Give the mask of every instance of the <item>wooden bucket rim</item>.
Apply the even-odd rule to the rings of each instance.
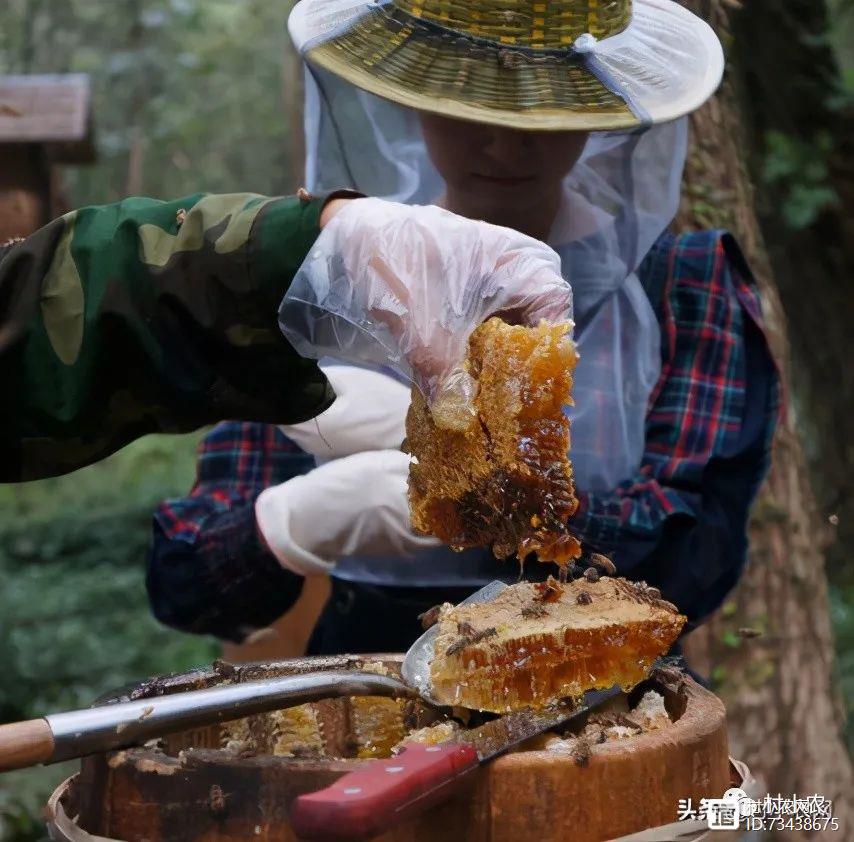
[[[125,688],[126,694],[108,693],[95,703],[104,704],[200,687],[227,680],[256,680],[284,668],[296,674],[321,669],[357,669],[366,662],[381,662],[387,665],[400,664],[404,656],[399,653],[374,653],[361,655],[306,656],[300,658],[232,664],[216,660],[211,666],[176,674],[155,677],[131,688]],[[684,708],[667,729],[668,739],[680,740],[690,743],[700,741],[725,725],[726,713],[723,703],[716,695],[681,670],[670,676],[668,670],[657,669],[636,688],[654,686],[668,698],[683,697]],[[307,759],[290,758],[263,754],[239,758],[241,763],[248,765],[274,763],[287,764],[301,770],[319,768],[344,773],[369,760],[353,758]],[[623,740],[609,741],[592,747],[594,756],[613,758],[630,752],[636,754],[655,747],[661,739],[661,731],[651,731]],[[575,762],[569,754],[545,749],[511,753],[498,758],[490,765],[503,769],[533,760],[556,765]],[[178,759],[160,749],[136,747],[110,753],[113,757],[121,753],[124,759],[131,762],[152,762],[169,765],[181,763]],[[199,747],[190,749],[197,764],[227,762],[232,759],[220,749]]]
[[[45,808],[46,825],[51,839],[57,842],[133,842],[129,840],[122,840],[90,834],[76,823],[76,819],[69,816],[65,808],[65,803],[78,783],[79,772],[62,781],[52,794]],[[606,842],[660,842],[677,839],[681,842],[697,842],[710,836],[711,832],[701,821],[686,821],[672,823],[644,830],[630,835],[609,840]],[[730,757],[731,786],[742,788],[751,798],[761,798],[765,791],[760,782],[754,777],[745,763]]]

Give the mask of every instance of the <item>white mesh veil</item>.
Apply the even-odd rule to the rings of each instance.
[[[660,334],[657,320],[634,270],[676,213],[686,148],[686,124],[680,119],[633,133],[612,132],[592,134],[578,163],[564,180],[563,201],[548,241],[561,257],[563,274],[573,287],[579,361],[574,388],[575,406],[572,410],[572,457],[579,488],[591,491],[612,489],[636,471],[643,451],[645,417],[648,399],[660,373]],[[415,112],[366,92],[321,69],[312,66],[306,74],[307,189],[317,191],[344,186],[404,203],[429,204],[441,201],[445,183],[429,159]]]

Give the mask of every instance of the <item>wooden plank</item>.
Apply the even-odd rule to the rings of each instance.
[[[0,143],[49,143],[54,161],[81,161],[94,159],[92,140],[91,98],[89,78],[84,74],[61,75],[0,76]]]

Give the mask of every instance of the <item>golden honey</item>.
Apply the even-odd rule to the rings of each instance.
[[[353,697],[350,701],[351,728],[356,745],[356,756],[363,759],[388,757],[395,746],[403,740],[407,732],[403,717],[403,708],[404,704],[403,700],[380,697]]]
[[[274,740],[272,753],[277,756],[322,756],[324,743],[321,729],[315,708],[310,703],[295,707],[276,711],[271,714]]]
[[[628,690],[648,676],[655,658],[667,652],[680,633],[686,618],[644,585],[622,579],[604,578],[594,582],[580,579],[555,589],[524,582],[509,587],[488,603],[447,607],[442,611],[431,670],[431,694],[443,704],[502,713],[528,706],[540,707],[562,698],[578,698],[588,689],[607,688],[617,684]]]
[[[416,460],[410,468],[409,493],[412,522],[417,531],[434,535],[456,550],[488,545],[499,559],[515,554],[521,560],[535,552],[541,561],[552,561],[564,566],[580,555],[580,544],[567,528],[567,520],[577,508],[570,462],[567,457],[571,436],[564,406],[571,403],[572,372],[578,359],[567,322],[556,325],[543,323],[533,328],[509,325],[494,317],[475,330],[470,338],[466,369],[478,386],[472,415],[466,429],[449,429],[437,423],[420,392],[414,390],[407,421],[407,447]]]
[[[350,701],[350,727],[357,758],[367,759],[390,756],[392,749],[405,737],[407,730],[404,720],[405,700],[380,697],[352,697]],[[361,667],[364,671],[389,676],[389,671],[382,663],[368,662]]]

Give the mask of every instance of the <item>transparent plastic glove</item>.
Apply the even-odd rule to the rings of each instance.
[[[560,257],[545,244],[512,230],[464,218],[433,206],[410,206],[369,198],[350,201],[325,227],[295,277],[280,307],[279,324],[292,345],[304,356],[317,358],[328,354],[347,361],[387,363],[415,381],[437,414],[438,405],[449,407],[448,419],[465,416],[473,396],[473,384],[461,366],[470,333],[491,315],[500,315],[509,322],[534,325],[543,319],[552,322],[571,318],[571,289],[560,274]]]
[[[322,369],[336,393],[336,399],[330,408],[315,418],[301,424],[281,426],[282,432],[307,452],[324,461],[370,450],[398,449],[405,438],[405,420],[410,402],[410,389],[386,374],[346,365],[322,365]]]
[[[258,496],[255,508],[257,525],[269,548],[284,567],[304,576],[327,574],[341,556],[360,554],[387,555],[409,557],[418,549],[439,545],[436,539],[416,535],[411,531],[407,489],[409,457],[400,451],[383,450],[356,454],[327,463],[308,473],[266,490]]]

